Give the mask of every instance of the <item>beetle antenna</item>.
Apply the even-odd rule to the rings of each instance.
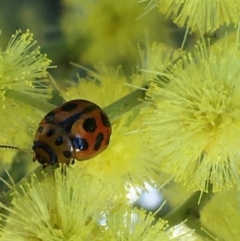
[[[29,150],[26,150],[15,146],[9,145],[0,145],[0,148],[5,149],[9,149],[21,151],[28,153],[32,153],[30,154],[34,153]]]
[[[7,149],[11,149],[20,150],[22,149],[15,146],[7,145],[0,145],[0,148]]]

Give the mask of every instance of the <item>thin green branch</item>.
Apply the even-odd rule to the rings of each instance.
[[[104,110],[108,115],[110,119],[111,122],[113,122],[124,114],[136,107],[142,103],[140,100],[143,100],[145,97],[145,93],[144,89],[136,89],[129,94],[125,96],[117,101],[104,108]]]
[[[34,97],[31,95],[27,95],[25,94],[12,89],[11,90],[7,89],[9,90],[6,90],[5,95],[6,97],[11,98],[15,100],[25,104],[33,107],[37,109],[46,113],[47,113],[51,110],[55,108],[56,108],[56,106],[51,104],[46,101],[43,101],[43,99],[38,97],[39,98]]]
[[[115,102],[104,108],[105,111],[108,115],[111,121],[112,122],[119,118],[120,117],[124,114],[140,104],[141,104],[140,100],[143,100],[145,96],[145,92],[144,89],[136,89],[129,94],[120,99]],[[50,111],[55,108],[56,108],[56,106],[47,102],[47,101],[43,102],[41,98],[36,98],[30,95],[27,95],[19,92],[15,90],[7,90],[5,94],[6,97],[14,99],[27,105],[33,106],[33,107],[46,113]]]
[[[207,193],[202,193],[200,191],[193,193],[182,205],[175,209],[175,210],[164,217],[163,218],[169,222],[169,226],[171,227],[177,225],[185,220],[184,224],[195,231],[196,234],[202,237],[207,238],[211,241],[211,237],[202,229],[201,218],[201,211],[205,205],[209,202],[214,195],[215,194],[210,191]],[[201,200],[199,204],[198,204],[200,196],[201,196]]]

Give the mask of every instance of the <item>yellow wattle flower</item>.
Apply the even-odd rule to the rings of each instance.
[[[231,188],[236,182],[239,187],[239,162],[240,154],[239,150],[240,134],[240,74],[239,65],[240,57],[239,44],[221,44],[217,44],[207,49],[205,44],[199,44],[196,48],[194,54],[188,53],[183,54],[182,59],[172,66],[168,73],[163,73],[159,72],[159,76],[163,75],[163,81],[159,78],[150,84],[147,94],[149,102],[153,104],[149,106],[142,111],[143,125],[146,131],[145,135],[151,146],[151,150],[149,153],[149,159],[158,165],[160,169],[172,174],[176,180],[188,186],[189,189],[196,190],[207,191],[211,182],[213,191],[219,191],[225,188]]]
[[[127,240],[136,241],[143,240],[148,241],[159,240],[163,241],[178,240],[173,238],[172,233],[167,234],[166,231],[168,226],[167,221],[159,219],[153,225],[154,219],[154,214],[147,214],[146,211],[135,209],[125,206],[121,206],[117,209],[109,212],[106,216],[106,226],[103,231],[103,237],[102,235],[103,240],[118,241]]]
[[[41,99],[43,102],[50,97],[51,89],[47,84],[48,69],[51,62],[46,55],[40,53],[40,47],[36,46],[36,42],[33,38],[33,34],[28,30],[24,33],[19,30],[12,36],[5,50],[1,48],[0,55],[0,100],[1,104],[0,108],[1,122],[1,131],[0,144],[17,146],[21,149],[31,149],[32,142],[34,133],[44,113],[42,113],[34,108],[34,103],[25,104],[19,101],[19,95],[24,96],[31,96],[32,98]],[[11,150],[0,149],[1,154],[4,155],[3,162],[10,163],[12,162],[12,156],[17,153]]]
[[[113,102],[121,98],[130,92],[133,89],[125,85],[125,83],[130,83],[130,81],[122,74],[121,67],[115,68],[117,69],[111,68],[107,68],[104,64],[95,66],[95,71],[88,70],[87,77],[84,78],[78,77],[78,83],[74,84],[63,91],[60,90],[62,97],[67,101],[74,99],[85,99],[93,102],[97,104],[103,108],[109,105]],[[139,81],[138,84],[142,84]],[[117,84],[118,88],[115,88]]]
[[[153,7],[157,6],[160,12],[164,14],[168,17],[170,16],[177,25],[181,27],[186,27],[193,31],[199,30],[203,33],[208,32],[212,32],[214,31],[223,25],[228,25],[232,23],[237,25],[239,22],[239,17],[240,11],[239,2],[236,0],[180,0],[152,0],[148,5],[147,9],[155,8]]]
[[[107,201],[110,201],[109,194],[112,194],[108,188],[106,191],[99,181],[97,186],[93,181],[93,177],[84,173],[79,169],[68,169],[66,176],[62,175],[62,171],[58,168],[51,176],[45,175],[44,181],[39,182],[36,176],[32,176],[32,180],[28,183],[23,183],[19,191],[13,193],[13,200],[10,208],[0,203],[1,208],[6,211],[0,213],[3,226],[0,227],[0,240],[8,241],[13,240],[29,241],[30,240],[70,240],[74,241],[85,240],[96,240],[96,236],[100,233],[100,228],[99,221],[102,217]],[[8,216],[5,215],[7,209]]]
[[[25,34],[20,31],[16,31],[16,34],[12,36],[5,50],[1,49],[0,56],[0,80],[1,86],[0,90],[4,93],[8,89],[13,89],[28,95],[33,95],[38,94],[42,97],[49,97],[49,87],[46,86],[48,73],[47,70],[51,62],[46,55],[41,54],[40,47],[35,47],[36,42],[33,38],[33,35],[28,29]]]

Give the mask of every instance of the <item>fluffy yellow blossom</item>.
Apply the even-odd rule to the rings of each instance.
[[[239,150],[240,134],[240,71],[239,67],[240,55],[239,44],[233,44],[229,45],[225,43],[216,45],[208,49],[204,44],[199,44],[196,48],[194,54],[188,53],[183,54],[182,59],[172,66],[168,73],[159,73],[164,79],[158,79],[150,84],[147,94],[149,102],[153,104],[149,106],[142,111],[143,124],[146,130],[145,137],[151,145],[151,149],[148,159],[157,164],[160,169],[172,174],[176,180],[188,186],[189,189],[207,191],[210,182],[214,191],[219,191],[223,188],[230,188],[236,183],[240,186],[239,171],[240,167],[239,162],[240,154]]]
[[[25,99],[27,95],[38,100],[41,98],[43,104],[50,95],[51,90],[47,85],[47,70],[51,61],[44,55],[40,53],[39,47],[35,47],[36,41],[33,40],[33,35],[28,30],[24,33],[18,31],[11,38],[5,50],[1,48],[0,55],[0,97],[1,105],[0,109],[1,121],[1,133],[0,144],[7,145],[14,145],[22,149],[26,149],[30,150],[34,133],[38,124],[44,114],[34,108],[34,102],[29,102],[27,105]],[[13,159],[9,158],[17,152],[1,149],[1,152],[4,156],[3,161],[9,163]]]
[[[125,0],[112,2],[111,0],[95,0],[91,1],[87,0],[80,1],[76,0],[64,0],[64,13],[62,21],[62,27],[70,46],[74,46],[75,53],[79,55],[79,59],[89,63],[108,62],[109,65],[127,63],[128,65],[132,65],[131,60],[134,61],[138,55],[137,48],[137,44],[141,44],[146,42],[146,38],[151,41],[158,41],[166,39],[169,35],[169,31],[166,23],[156,10],[149,16],[141,16],[145,5],[141,4],[134,0]],[[161,26],[161,30],[165,34],[158,34],[159,25]],[[154,31],[147,31],[151,29]]]
[[[102,107],[105,107],[115,101],[121,98],[130,92],[133,89],[124,84],[130,82],[122,73],[120,67],[116,69],[108,68],[104,65],[97,65],[95,71],[88,70],[88,74],[86,78],[79,78],[79,82],[76,84],[71,84],[73,85],[60,93],[66,101],[74,99],[86,99],[95,103]],[[140,80],[138,83],[134,81],[134,84],[141,85]]]
[[[169,235],[165,232],[168,226],[166,221],[160,219],[153,225],[154,220],[154,216],[151,214],[146,214],[146,212],[142,210],[133,209],[129,207],[122,206],[114,211],[109,213],[106,218],[106,226],[103,232],[103,240],[123,241],[127,240],[136,241],[142,240],[149,241],[162,240],[160,241],[176,240],[178,239],[171,239],[171,235]]]
[[[131,84],[136,85],[142,83],[141,87],[142,86],[147,84],[152,80],[158,77],[159,72],[166,71],[166,70],[172,62],[177,60],[180,56],[178,51],[172,48],[168,45],[162,44],[164,43],[152,42],[154,43],[146,45],[146,50],[140,50],[141,66],[140,73],[136,73],[138,74],[132,76],[131,79],[134,82]],[[138,77],[140,80],[137,81]]]
[[[111,202],[111,196],[113,196],[110,189],[105,189],[98,181],[98,185],[94,185],[92,181],[93,177],[85,174],[80,169],[68,170],[66,176],[63,176],[60,169],[52,175],[39,182],[36,176],[33,177],[30,183],[23,183],[19,191],[14,193],[13,201],[10,208],[0,203],[2,208],[9,212],[9,216],[5,218],[4,214],[0,214],[3,219],[1,221],[3,225],[0,228],[0,240],[9,241],[15,240],[22,241],[36,240],[47,241],[59,240],[85,241],[94,240],[100,230],[99,222],[107,206],[108,202]]]
[[[189,28],[193,31],[199,30],[203,33],[216,30],[218,28],[223,25],[228,25],[231,23],[236,24],[240,23],[239,22],[240,9],[238,0],[211,0],[213,1],[205,0],[150,0],[147,9],[148,11],[156,6],[158,6],[160,12],[172,18],[174,23],[181,27],[185,26]]]
[[[41,97],[49,97],[49,90],[46,86],[47,80],[41,78],[46,78],[48,74],[47,69],[51,61],[47,57],[47,56],[40,53],[40,48],[33,46],[37,43],[33,39],[33,34],[28,31],[25,33],[21,33],[21,31],[17,31],[15,35],[12,36],[5,51],[1,50],[0,55],[0,80],[1,86],[0,91],[4,94],[5,91],[9,89],[13,89],[28,95],[33,94],[34,96],[37,92]]]

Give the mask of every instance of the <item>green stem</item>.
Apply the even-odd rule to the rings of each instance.
[[[56,106],[51,104],[46,101],[44,101],[40,98],[36,98],[30,95],[27,95],[23,93],[19,92],[15,90],[7,90],[5,94],[6,97],[11,98],[18,101],[35,108],[44,112],[47,113],[51,110],[55,108],[56,108]]]
[[[6,97],[11,98],[25,104],[33,107],[37,109],[46,113],[47,113],[51,110],[55,108],[56,108],[56,106],[51,104],[46,101],[43,101],[43,99],[38,97],[39,98],[34,97],[30,95],[27,95],[25,94],[12,89],[10,90],[6,90],[5,95]]]
[[[104,110],[108,115],[111,121],[112,123],[124,114],[136,107],[142,103],[140,100],[143,100],[145,97],[145,90],[143,89],[137,89],[120,99],[115,102],[104,108]]]
[[[194,193],[179,207],[164,217],[163,218],[169,222],[169,226],[172,227],[176,225],[177,225],[185,220],[187,220],[183,223],[189,227],[189,228],[194,229],[196,234],[202,237],[207,238],[211,241],[211,238],[206,232],[202,230],[201,217],[201,211],[203,208],[210,200],[214,195],[215,194],[211,192],[205,193],[201,193],[200,191]],[[198,204],[200,196],[201,194],[201,199],[200,204]]]
[[[140,104],[141,104],[140,100],[143,100],[145,96],[145,92],[144,88],[140,89],[137,89],[133,91],[129,94],[118,100],[108,106],[104,108],[105,111],[108,115],[111,121],[112,122],[113,122],[127,112],[134,108]],[[21,93],[15,90],[7,90],[5,94],[6,97],[14,99],[27,105],[33,106],[33,107],[46,113],[55,108],[56,108],[56,106],[51,104],[46,101],[42,101],[42,99],[40,98],[36,98],[32,96]]]

